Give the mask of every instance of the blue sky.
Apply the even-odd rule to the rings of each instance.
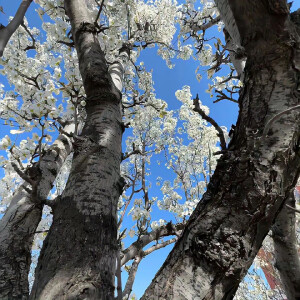
[[[170,70],[162,59],[156,55],[155,49],[150,49],[142,52],[140,60],[144,61],[148,70],[153,68],[153,77],[157,98],[161,98],[167,102],[170,109],[179,109],[180,103],[175,97],[176,90],[180,89],[185,85],[191,86],[191,90],[193,95],[199,94],[199,97],[203,104],[210,108],[210,115],[221,125],[223,125],[230,129],[231,125],[236,123],[238,112],[238,108],[237,104],[225,100],[215,104],[213,102],[214,98],[210,98],[210,95],[205,92],[208,81],[206,80],[205,69],[203,69],[203,78],[200,83],[196,80],[195,71],[199,64],[197,61],[189,60],[190,61],[175,60],[175,65],[174,69]],[[172,247],[173,246],[169,246],[148,256],[141,263],[137,275],[133,290],[139,298],[145,289],[149,284],[157,271],[162,264]],[[14,0],[10,0],[2,4],[4,9],[5,14],[0,13],[0,23],[6,25],[8,16],[14,14],[20,1]],[[41,22],[37,14],[34,10],[35,3],[29,9],[26,16],[29,21],[30,26],[40,26]],[[2,121],[0,121],[0,139],[6,134],[8,134],[10,129],[8,126],[4,126]],[[168,176],[168,173],[161,173],[165,168],[153,167],[153,173],[162,177]],[[155,186],[155,179],[152,184],[153,189],[150,193],[156,194],[159,188]],[[293,5],[293,10],[300,8],[300,1],[295,1]],[[214,28],[212,34],[221,35]],[[0,82],[5,84],[5,79],[1,76]]]

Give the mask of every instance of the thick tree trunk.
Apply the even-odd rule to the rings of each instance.
[[[28,280],[28,276],[31,260],[31,251],[34,235],[41,218],[42,210],[42,205],[39,201],[42,199],[46,199],[53,186],[53,183],[62,165],[66,158],[72,150],[72,144],[69,138],[65,135],[61,134],[46,153],[41,157],[38,165],[33,168],[37,174],[37,193],[34,200],[31,195],[26,192],[23,186],[30,188],[30,185],[25,183],[18,189],[12,199],[9,207],[2,219],[0,221],[0,300],[27,299],[29,291]],[[68,125],[63,129],[67,132],[73,132],[75,125]]]
[[[53,223],[43,246],[36,271],[36,277],[30,299],[114,299],[114,281],[117,249],[117,217],[116,213],[118,199],[122,190],[122,181],[120,177],[121,146],[122,130],[120,103],[121,93],[116,89],[108,70],[104,55],[100,47],[93,22],[90,18],[85,2],[80,0],[65,0],[65,6],[66,12],[71,22],[73,36],[79,60],[79,65],[87,97],[87,119],[81,135],[75,139],[73,162],[69,178],[61,199],[53,209]]]
[[[298,250],[297,243],[297,239],[295,229],[295,211],[291,208],[295,207],[295,201],[293,192],[291,192],[290,196],[287,200],[285,205],[277,217],[275,223],[272,228],[275,252],[275,267],[278,269],[283,286],[288,299],[300,299],[300,263]]]
[[[299,104],[299,81],[300,59],[299,36],[294,25],[289,19],[286,1],[243,1],[231,0],[229,6],[239,32],[232,35],[239,36],[247,54],[247,61],[245,72],[244,87],[239,96],[240,111],[236,129],[228,149],[219,160],[217,167],[206,192],[189,221],[182,236],[146,291],[142,299],[232,299],[240,282],[250,266],[274,220],[288,197],[298,178],[300,169]]]

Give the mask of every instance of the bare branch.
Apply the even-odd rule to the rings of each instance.
[[[137,256],[133,262],[129,272],[128,277],[123,293],[124,296],[127,296],[127,299],[129,299],[129,297],[132,291],[132,288],[135,278],[140,261],[141,263],[142,258],[139,256]]]
[[[178,238],[179,237],[175,237],[171,239],[158,244],[154,245],[148,249],[144,251],[143,250],[143,255],[146,256],[150,254],[156,250],[163,248],[171,244],[176,242]]]
[[[125,155],[122,155],[122,161],[125,160],[131,156],[136,154],[145,155],[145,153],[143,153],[138,149],[133,150],[132,152],[128,153],[126,151]]]
[[[72,41],[73,42],[68,42],[60,40],[56,42],[62,44],[63,44],[71,48],[75,47],[74,46],[74,42]]]
[[[4,50],[9,40],[13,34],[22,23],[26,12],[32,1],[33,0],[23,0],[18,9],[15,16],[8,25],[0,30],[0,57],[2,57],[3,53]]]
[[[24,50],[25,51],[32,49],[33,49],[37,48],[35,46],[36,43],[35,39],[27,27],[24,23],[24,21],[22,21],[21,25],[25,30],[28,34],[32,40],[32,45],[27,46]]]
[[[217,124],[215,120],[205,114],[205,112],[200,108],[199,101],[198,93],[196,97],[194,100],[194,111],[198,112],[203,119],[207,121],[213,126],[215,127],[215,128],[218,132],[218,136],[220,139],[220,145],[222,150],[226,150],[226,144],[224,135],[223,131],[219,125]]]
[[[216,17],[207,23],[201,24],[203,25],[195,25],[191,27],[192,30],[196,32],[197,31],[204,31],[221,21],[221,17],[220,15]]]
[[[169,223],[158,228],[152,231],[151,232],[140,237],[140,239],[133,243],[126,249],[123,252],[123,256],[121,260],[121,265],[123,265],[136,256],[144,247],[150,243],[155,240],[159,240],[161,237],[173,235],[178,235],[179,231],[183,230],[184,226],[185,226],[184,223],[172,224],[170,221]]]
[[[94,24],[97,24],[100,17],[100,15],[102,11],[104,3],[104,0],[102,0],[100,6],[99,10],[97,14],[96,19],[95,18]],[[98,4],[98,3],[96,0],[97,4]]]

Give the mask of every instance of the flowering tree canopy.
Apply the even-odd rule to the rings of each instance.
[[[142,1],[136,0],[32,0],[18,1],[18,11],[0,27],[1,80],[0,89],[0,118],[4,133],[0,138],[0,160],[3,171],[0,183],[0,299],[135,299],[133,286],[140,263],[147,256],[171,244],[176,245],[146,291],[142,299],[231,299],[236,293],[236,299],[296,298],[300,296],[299,236],[294,232],[298,225],[294,188],[299,176],[299,122],[300,10],[292,13],[286,0],[261,2],[217,0],[186,1],[180,4],[171,0]],[[159,56],[171,70],[181,61],[196,62],[195,75],[200,87],[216,102],[230,101],[240,109],[237,124],[229,130],[210,116],[210,110],[184,81],[172,99],[161,99],[153,79],[153,70],[158,66],[143,62],[148,55]],[[33,20],[25,17],[29,10],[36,15]],[[170,108],[176,100],[178,104],[176,109]],[[248,276],[237,288],[249,269]],[[0,13],[5,14],[5,4]]]

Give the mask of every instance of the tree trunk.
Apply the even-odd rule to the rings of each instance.
[[[53,209],[53,223],[43,246],[36,271],[36,277],[30,299],[114,299],[114,281],[117,249],[117,203],[122,190],[122,181],[120,177],[121,145],[122,132],[121,113],[120,107],[121,93],[115,86],[109,73],[103,52],[100,47],[93,22],[90,18],[85,2],[80,0],[65,0],[65,6],[66,12],[71,22],[73,37],[79,60],[79,65],[87,98],[87,119],[81,135],[75,139],[73,163],[67,184],[61,199]]]
[[[244,77],[244,87],[241,91],[239,101],[240,111],[236,128],[228,148],[219,160],[217,167],[205,194],[191,217],[181,237],[141,299],[232,299],[240,282],[246,273],[262,244],[263,240],[296,183],[300,172],[299,99],[300,40],[294,24],[290,21],[286,1],[243,1],[231,0],[226,7],[230,9],[239,33],[233,32],[232,36],[240,36],[241,46],[245,48],[247,59]],[[230,14],[222,12],[221,16]]]
[[[286,202],[286,204],[281,211],[277,217],[275,223],[272,228],[275,252],[275,267],[278,269],[283,286],[288,299],[300,299],[300,263],[298,250],[297,243],[297,239],[295,229],[295,211],[291,208],[295,208],[295,201],[293,192],[291,192],[289,197]]]
[[[25,191],[24,186],[30,189],[30,185],[26,183],[19,187],[12,199],[9,207],[2,219],[0,221],[0,300],[27,299],[29,294],[28,279],[28,275],[31,262],[31,250],[35,232],[41,218],[43,205],[39,201],[42,199],[46,199],[53,186],[53,183],[62,165],[66,158],[72,150],[72,145],[70,140],[66,135],[61,134],[46,153],[40,158],[40,162],[31,169],[37,171],[38,175],[35,179],[37,183],[37,189],[35,199]],[[68,125],[63,129],[67,132],[72,132],[74,129],[74,125]]]

